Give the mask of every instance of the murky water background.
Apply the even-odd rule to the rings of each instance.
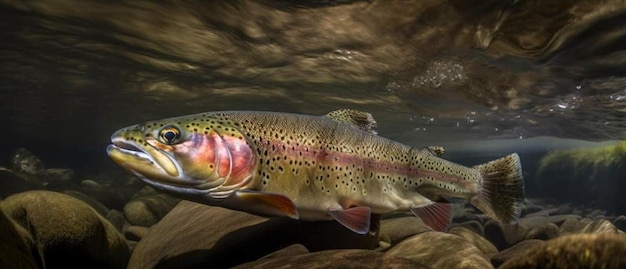
[[[33,1],[2,1],[0,27],[0,109],[4,131],[0,133],[0,147],[5,152],[20,146],[39,149],[47,161],[96,167],[105,161],[103,151],[110,133],[119,127],[149,119],[203,111],[237,109],[285,111],[318,114],[339,108],[348,107],[372,112],[378,120],[381,134],[417,146],[448,141],[501,138],[526,138],[543,135],[591,140],[622,139],[625,133],[626,100],[623,50],[624,6],[618,1],[574,1],[546,4],[530,1],[486,1],[478,5],[461,2],[417,1],[301,1],[167,2]]]

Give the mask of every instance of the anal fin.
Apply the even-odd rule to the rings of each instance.
[[[340,223],[349,229],[359,234],[366,234],[370,231],[371,215],[371,208],[364,206],[351,207],[353,208],[334,210],[329,210],[328,213]]]
[[[429,227],[435,231],[441,232],[445,232],[450,224],[453,216],[453,212],[452,211],[453,207],[451,203],[445,202],[437,202],[421,207],[414,207],[409,209],[414,215],[418,217]]]
[[[286,216],[297,220],[299,217],[295,204],[287,197],[281,194],[261,192],[245,190],[240,190],[235,192],[236,199],[243,203],[248,210],[259,214],[273,216]]]

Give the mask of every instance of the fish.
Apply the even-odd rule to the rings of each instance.
[[[434,231],[446,231],[453,218],[453,208],[450,199],[464,199],[491,218],[508,223],[514,222],[519,216],[524,198],[524,183],[519,155],[514,153],[489,162],[469,167],[442,158],[444,150],[440,147],[412,147],[378,135],[376,131],[377,122],[370,113],[351,109],[340,109],[321,115],[314,115],[261,111],[216,111],[150,121],[122,128],[113,133],[106,153],[112,160],[153,188],[186,200],[236,210],[267,217],[285,217],[306,221],[336,221],[358,234],[372,233],[376,217],[398,211],[410,211]]]

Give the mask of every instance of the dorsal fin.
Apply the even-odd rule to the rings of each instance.
[[[325,116],[339,122],[348,124],[353,125],[361,129],[376,135],[377,133],[374,129],[377,125],[376,121],[370,113],[360,111],[351,109],[340,109],[328,113]]]
[[[443,147],[439,146],[429,146],[425,148],[436,156],[442,156],[444,154],[445,150]]]

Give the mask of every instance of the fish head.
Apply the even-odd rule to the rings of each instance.
[[[193,115],[188,117],[167,119],[159,121],[152,121],[123,128],[115,132],[111,138],[112,144],[108,146],[107,152],[111,159],[119,165],[137,176],[149,185],[157,189],[167,192],[192,200],[199,200],[203,202],[217,201],[228,197],[235,191],[246,187],[254,174],[256,162],[253,145],[241,130],[229,122],[211,120]]]

